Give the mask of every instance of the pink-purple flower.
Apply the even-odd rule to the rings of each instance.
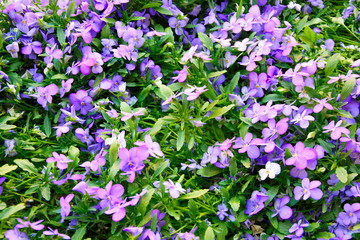
[[[321,199],[323,195],[323,192],[318,188],[321,184],[321,182],[316,180],[310,182],[309,178],[304,178],[302,181],[302,186],[296,186],[294,189],[294,195],[296,200],[300,200],[302,197],[305,201],[306,200],[311,197],[312,199],[317,200]]]

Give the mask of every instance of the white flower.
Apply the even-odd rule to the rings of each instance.
[[[261,180],[265,180],[268,176],[270,179],[274,179],[276,175],[278,175],[281,171],[280,165],[276,163],[273,163],[269,161],[269,162],[266,163],[265,168],[266,169],[261,169],[259,172],[259,174],[261,178]]]

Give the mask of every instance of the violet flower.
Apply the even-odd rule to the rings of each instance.
[[[221,221],[223,221],[225,217],[229,215],[228,212],[227,214],[228,209],[224,203],[223,203],[219,205],[218,206],[218,212],[216,213]]]
[[[328,99],[326,98],[325,98],[320,100],[318,99],[314,99],[314,100],[319,103],[313,107],[315,108],[312,110],[316,113],[318,113],[322,111],[324,107],[330,110],[331,110],[335,109],[328,103],[327,104]]]
[[[289,229],[289,233],[294,233],[296,237],[301,237],[304,232],[304,229],[302,228],[309,226],[309,223],[302,223],[302,219],[300,219],[297,223],[293,224],[291,228]]]
[[[18,218],[17,217],[17,221],[20,223],[15,226],[15,228],[21,229],[20,228],[32,227],[31,228],[37,231],[41,230],[45,227],[43,226],[45,225],[41,224],[39,224],[45,220],[40,220],[32,223],[29,221],[23,221],[22,219]]]
[[[60,212],[61,218],[60,223],[63,223],[65,219],[65,217],[69,216],[71,208],[70,204],[69,204],[72,199],[73,199],[74,195],[75,194],[70,194],[65,197],[66,198],[62,197],[60,199],[60,204],[61,208]]]
[[[118,153],[118,155],[121,160],[120,165],[120,169],[126,174],[124,175],[129,175],[129,179],[128,180],[131,184],[135,179],[135,173],[141,173],[141,171],[145,166],[143,162],[144,160],[148,158],[149,154],[147,147],[143,146],[139,147],[135,147],[129,150],[125,148],[121,148]]]
[[[148,149],[149,155],[156,158],[163,157],[164,155],[165,154],[161,151],[160,146],[157,142],[153,142],[150,135],[146,135],[144,138],[144,142],[140,141],[135,142],[134,144],[141,147],[142,146],[146,146]]]
[[[52,96],[58,93],[58,86],[54,84],[51,84],[45,87],[38,87],[37,90],[37,94],[35,95],[37,98],[37,102],[45,109],[47,108],[47,104],[50,103],[52,103]]]
[[[294,189],[294,195],[296,200],[300,200],[302,197],[305,201],[306,200],[311,197],[312,199],[317,200],[321,199],[323,195],[322,191],[318,188],[321,184],[321,182],[316,180],[317,181],[311,181],[307,178],[304,178],[302,181],[302,187],[298,186],[297,185]]]
[[[60,95],[61,99],[63,97],[65,93],[69,92],[71,90],[72,84],[74,80],[75,79],[71,78],[65,81],[66,80],[62,80],[61,84],[63,86],[60,89]]]
[[[33,51],[35,54],[39,54],[42,53],[42,49],[41,45],[42,45],[39,41],[35,41],[33,42],[31,37],[26,37],[24,36],[20,39],[25,46],[21,48],[21,53],[25,55],[31,55]]]
[[[135,46],[133,47],[139,48],[144,44],[145,40],[142,36],[143,36],[143,32],[141,30],[137,30],[133,28],[129,27],[123,35],[123,40],[125,41],[130,45]]]
[[[73,106],[76,111],[80,110],[80,113],[84,115],[86,115],[93,107],[92,103],[91,105],[92,99],[89,95],[88,97],[88,92],[84,90],[79,90],[75,93],[71,93],[69,96],[69,99]]]
[[[323,127],[324,130],[326,130],[322,133],[331,132],[331,139],[336,140],[340,138],[342,133],[348,136],[350,134],[350,130],[344,127],[340,127],[342,123],[342,120],[341,120],[337,122],[335,126],[334,120],[333,122],[332,120],[327,126]]]
[[[14,229],[8,230],[4,233],[4,237],[9,240],[31,240],[27,237],[29,236],[24,232],[20,232],[18,228],[15,227]]]
[[[180,20],[174,17],[171,17],[168,21],[169,25],[171,28],[175,28],[175,34],[178,35],[182,35],[183,31],[183,29],[181,28],[185,27],[188,21],[188,19],[186,18],[182,20]]]
[[[262,139],[256,138],[253,139],[253,135],[251,133],[247,133],[243,139],[240,137],[239,137],[235,140],[234,141],[235,144],[233,146],[234,149],[239,149],[238,152],[241,153],[247,152],[247,154],[251,159],[258,158],[260,155],[260,151],[257,145],[261,144],[263,141]]]
[[[96,193],[95,197],[102,200],[99,203],[100,209],[102,210],[108,207],[110,208],[113,204],[120,201],[120,197],[123,195],[124,191],[124,187],[120,184],[116,184],[112,185],[112,181],[111,181],[106,185],[105,189],[99,188]]]
[[[49,236],[58,236],[63,238],[64,239],[72,239],[67,235],[59,233],[57,229],[54,229],[54,230],[49,227],[48,226],[49,231],[44,231],[43,234]]]
[[[345,226],[348,226],[357,224],[360,219],[360,203],[355,203],[351,204],[347,203],[344,206],[344,208],[345,212],[340,212],[336,220],[339,223]]]
[[[316,159],[316,152],[314,149],[305,147],[304,143],[300,142],[297,142],[294,148],[290,145],[287,145],[290,147],[288,147],[291,153],[292,153],[292,157],[289,158],[285,160],[286,165],[294,165],[297,169],[301,170],[306,168],[308,164],[307,161],[309,160]]]
[[[246,205],[246,209],[244,213],[250,216],[253,215],[257,214],[260,211],[265,207],[264,203],[269,197],[265,194],[261,192],[257,191],[254,191],[251,196],[251,198],[247,200]]]
[[[53,157],[51,157],[47,158],[46,162],[56,162],[57,167],[61,170],[67,169],[68,168],[68,164],[69,162],[73,162],[73,160],[69,159],[63,154],[58,155],[60,154],[53,152]]]
[[[2,194],[3,190],[3,186],[1,186],[2,183],[3,185],[3,183],[6,179],[6,177],[0,177],[0,196]]]
[[[274,217],[278,215],[282,219],[288,219],[292,216],[293,212],[291,208],[285,205],[290,202],[290,198],[289,196],[285,196],[282,198],[278,198],[275,200],[274,207],[275,210],[273,215],[270,217]]]

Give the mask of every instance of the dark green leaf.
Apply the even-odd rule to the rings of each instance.
[[[173,15],[173,14],[170,10],[160,7],[153,7],[154,10],[162,14],[167,15]]]
[[[44,126],[43,124],[44,128],[44,131],[47,137],[50,137],[52,128],[51,127],[51,123],[49,118],[47,114],[44,119],[44,124],[43,122]]]
[[[198,36],[201,42],[202,42],[204,46],[210,50],[213,48],[213,41],[205,34],[201,32],[198,32]]]
[[[356,84],[356,80],[355,77],[351,77],[353,78],[348,79],[344,84],[341,91],[341,101],[342,101],[349,96],[354,89]]]
[[[75,234],[73,235],[71,239],[74,240],[82,240],[86,232],[86,229],[87,225],[85,225],[76,230]]]
[[[185,141],[185,132],[184,130],[180,130],[178,133],[177,142],[176,147],[177,145],[177,151],[179,151],[182,147]]]
[[[153,175],[153,178],[155,178],[163,172],[169,165],[169,161],[167,160],[163,162],[160,164],[161,165],[157,167]]]
[[[221,173],[222,172],[221,169],[218,168],[214,166],[209,166],[205,167],[201,169],[197,170],[197,174],[204,177],[212,177]]]

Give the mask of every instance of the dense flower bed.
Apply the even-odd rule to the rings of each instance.
[[[184,240],[269,239],[358,239],[360,230],[360,130],[359,126],[360,56],[359,1],[326,1],[318,0],[298,1],[199,1],[59,0],[17,0],[0,2],[0,142],[1,161],[0,170],[0,237],[8,239],[180,239]]]

